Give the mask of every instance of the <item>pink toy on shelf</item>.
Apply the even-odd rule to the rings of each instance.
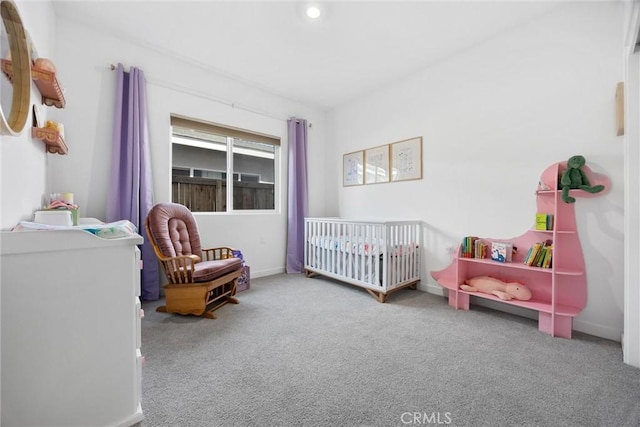
[[[499,279],[488,276],[480,276],[466,279],[464,284],[460,285],[460,289],[469,292],[481,292],[487,294],[494,295],[504,301],[515,299],[525,301],[531,299],[531,294],[530,290],[520,283],[514,282],[506,282]]]
[[[551,230],[537,230],[534,223],[532,228],[520,236],[509,239],[480,238],[489,245],[494,241],[511,243],[520,249],[513,256],[512,262],[500,263],[489,259],[465,258],[458,252],[450,265],[442,270],[432,271],[432,277],[442,286],[448,290],[449,305],[458,309],[469,310],[470,295],[538,311],[539,330],[555,337],[571,338],[573,316],[577,316],[586,306],[587,298],[587,282],[584,257],[578,234],[575,215],[575,204],[562,202],[562,191],[559,187],[559,180],[567,166],[567,161],[552,164],[543,171],[536,190],[537,212],[531,214],[540,213],[553,215],[553,226]],[[506,281],[522,283],[530,291],[531,297],[527,300],[512,299],[505,301],[494,294],[477,292],[461,289],[467,280],[480,276],[500,277]],[[547,269],[525,264],[529,249],[537,243],[548,241],[552,241],[550,252],[553,258]],[[592,193],[577,189],[569,189],[569,195],[577,199],[596,197],[606,194],[610,187],[610,181],[605,176],[592,172],[589,167],[583,165],[582,169],[591,185],[602,185],[606,188],[602,192]]]

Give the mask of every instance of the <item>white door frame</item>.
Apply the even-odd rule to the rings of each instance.
[[[623,362],[640,368],[640,206],[640,51],[634,52],[640,30],[640,4],[636,1],[628,3],[624,15],[627,21],[625,26],[623,64],[625,128],[623,137],[624,149],[625,212],[624,223],[625,236],[624,251],[624,322],[622,342],[623,346]]]

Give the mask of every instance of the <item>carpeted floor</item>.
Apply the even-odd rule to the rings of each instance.
[[[402,426],[413,425],[492,426],[640,426],[640,369],[623,364],[621,344],[575,332],[572,340],[551,337],[538,331],[536,321],[474,306],[470,311],[457,311],[448,306],[444,298],[418,291],[404,290],[392,295],[384,305],[375,301],[364,289],[326,279],[283,274],[251,280],[251,289],[237,294],[240,305],[226,305],[216,312],[216,320],[154,312],[163,301],[143,304],[146,315],[142,324],[142,351],[147,360],[143,373],[143,427],[212,426]]]

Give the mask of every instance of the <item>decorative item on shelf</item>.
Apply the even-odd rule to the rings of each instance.
[[[50,59],[46,58],[38,58],[34,60],[34,68],[36,68],[42,71],[47,71],[52,73],[56,73],[57,70],[55,65]]]
[[[49,58],[37,58],[34,62],[32,69],[32,77],[42,97],[42,103],[49,106],[54,106],[58,108],[64,108],[66,102],[60,85],[56,76],[56,66]]]
[[[536,193],[542,191],[550,191],[551,189],[544,181],[540,180],[538,183],[538,187]]]
[[[45,123],[45,128],[50,129],[51,129],[58,132],[63,139],[64,139],[64,125],[61,123],[55,121],[49,120],[48,119]]]
[[[514,250],[514,247],[512,243],[504,242],[492,242],[491,249],[491,259],[494,261],[505,263],[512,261],[512,254]]]
[[[580,155],[575,155],[568,160],[566,168],[562,174],[560,181],[560,188],[562,191],[562,201],[566,203],[575,203],[576,199],[568,194],[570,189],[579,189],[591,193],[598,193],[605,189],[603,185],[597,185],[591,186],[587,177],[582,168],[586,162],[584,157]]]
[[[39,91],[42,99],[42,103],[49,106],[54,106],[58,108],[64,108],[66,103],[62,89],[56,75],[56,68],[52,61],[46,58],[37,58],[31,68],[31,77]],[[13,83],[13,66],[11,60],[1,59],[1,65],[2,71],[9,80]]]
[[[40,139],[47,145],[47,152],[52,153],[65,154],[69,151],[64,141],[64,126],[60,123],[52,121],[47,121],[44,128],[36,127],[32,128],[32,137]]]
[[[73,193],[51,193],[49,199],[49,203],[41,211],[66,211],[70,212],[72,223],[67,225],[78,225],[79,221],[79,209],[78,205],[74,204],[74,197]]]
[[[502,300],[507,301],[514,299],[525,301],[532,299],[532,292],[523,284],[515,282],[506,282],[496,278],[487,276],[479,276],[465,280],[464,284],[460,285],[461,289],[468,292],[479,292],[496,296]]]

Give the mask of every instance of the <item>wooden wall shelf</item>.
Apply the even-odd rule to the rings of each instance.
[[[42,97],[42,103],[48,106],[54,106],[58,108],[65,108],[66,102],[61,87],[57,78],[55,72],[42,69],[31,66],[31,78],[35,83]],[[12,62],[8,60],[2,59],[1,64],[2,71],[8,79],[12,82],[13,71]]]
[[[68,148],[59,132],[53,129],[33,127],[32,130],[32,137],[40,139],[47,145],[47,152],[55,154],[55,153],[64,155],[68,153]]]
[[[58,108],[64,108],[66,103],[62,90],[55,74],[56,73],[46,70],[33,67],[31,68],[32,77],[42,96],[42,103],[49,106],[54,106]]]

